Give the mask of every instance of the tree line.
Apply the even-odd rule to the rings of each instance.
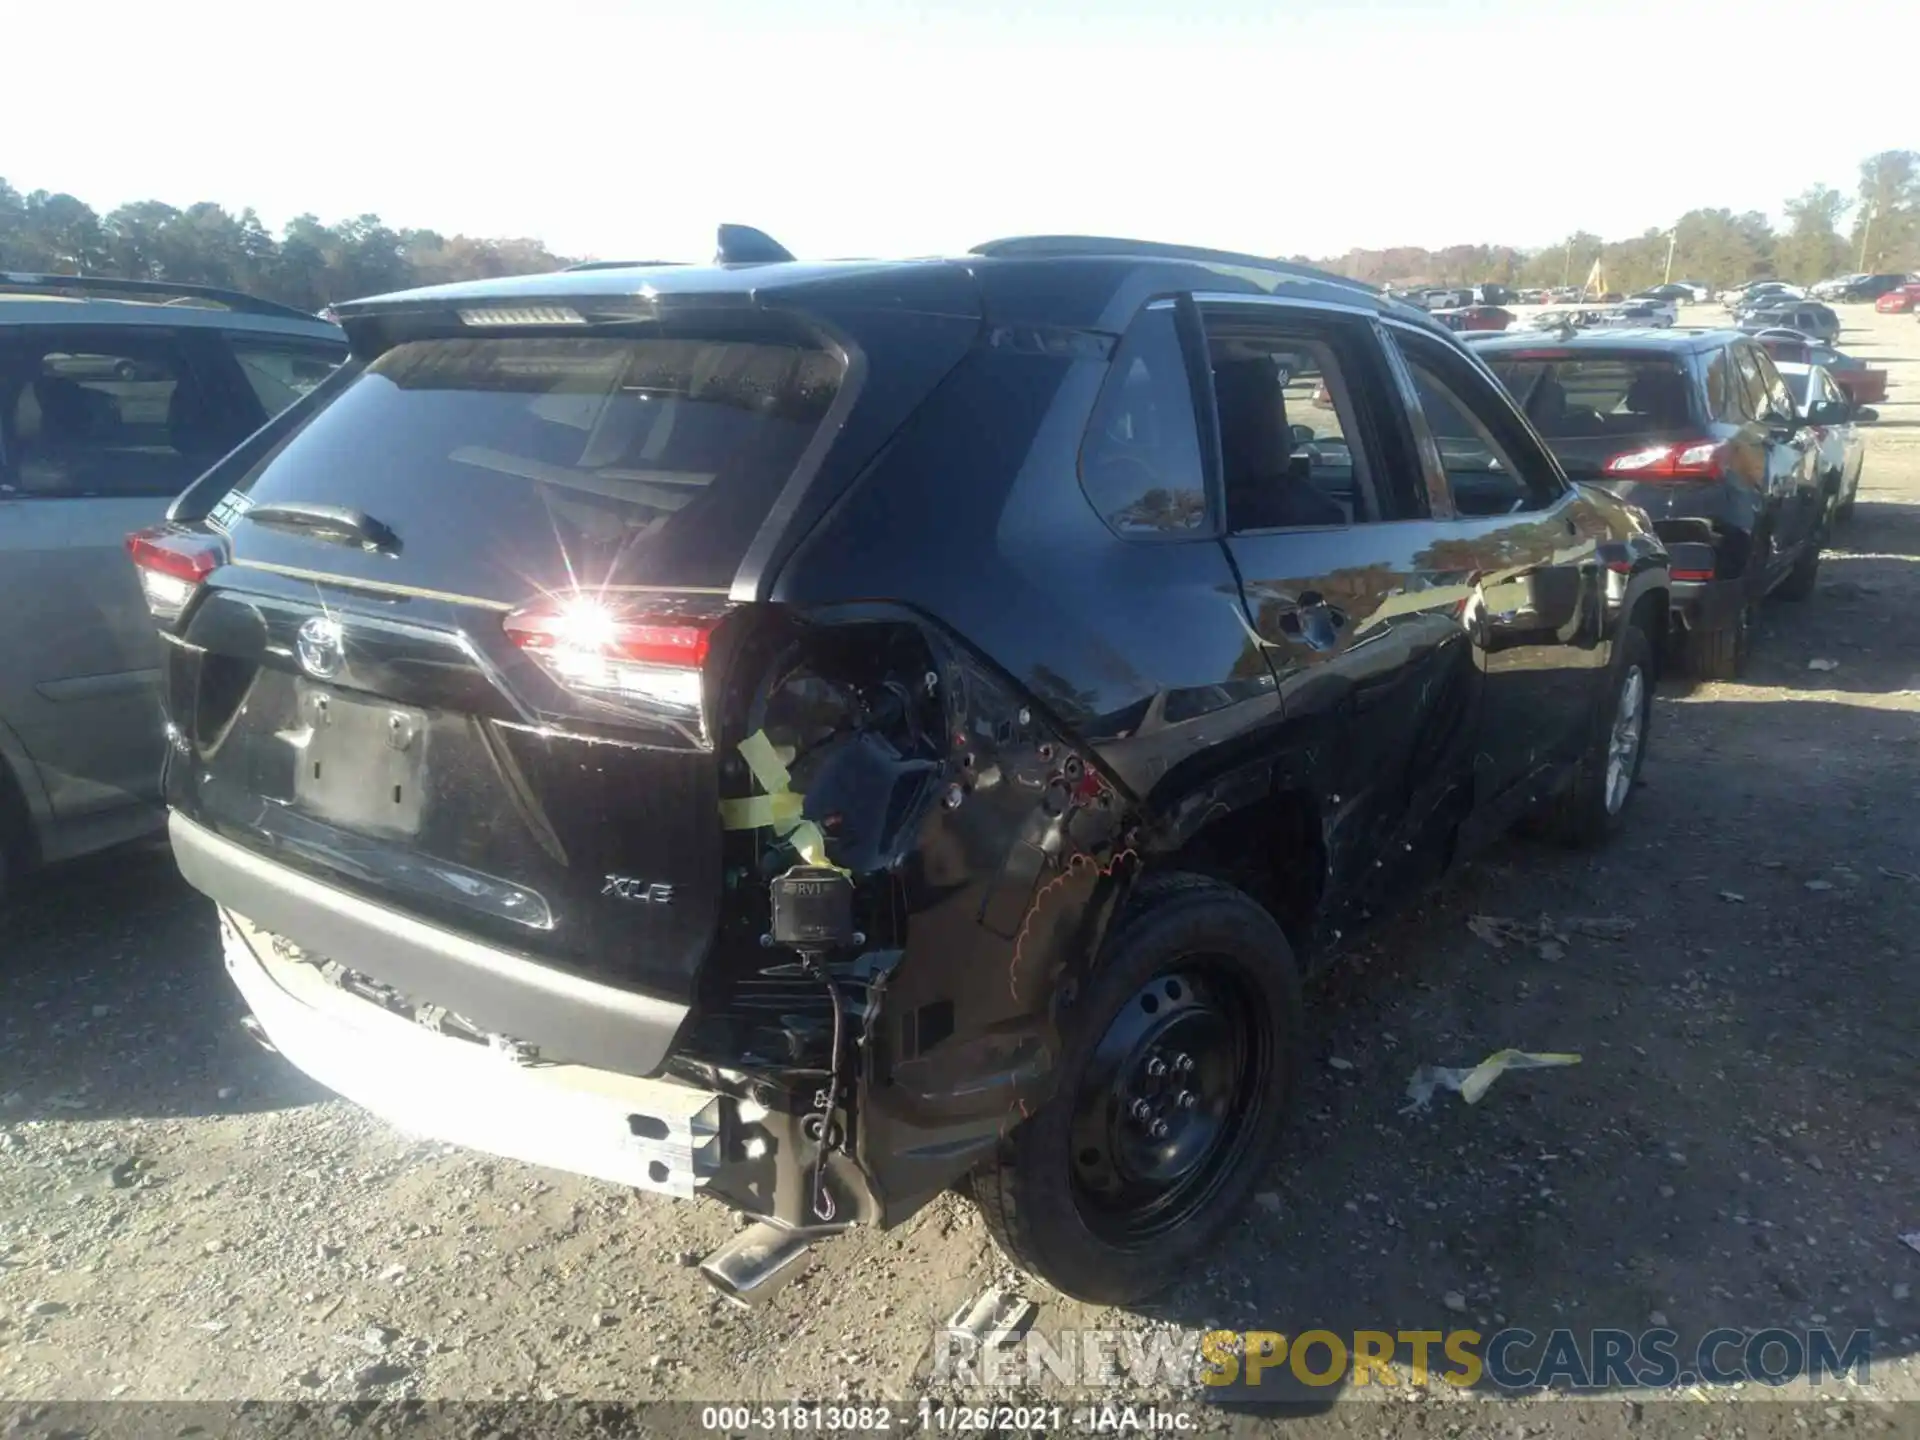
[[[570,262],[535,239],[485,239],[390,227],[371,214],[329,225],[310,214],[299,215],[275,236],[249,207],[236,215],[209,201],[178,208],[154,199],[122,205],[103,215],[69,193],[21,192],[0,178],[0,270],[92,274],[231,287],[311,311],[350,298],[434,283],[551,270]],[[1855,196],[1818,184],[1785,202],[1786,227],[1777,230],[1763,213],[1705,208],[1690,210],[1669,230],[1655,228],[1633,238],[1608,241],[1584,231],[1538,251],[1488,244],[1350,251],[1335,258],[1291,257],[1371,282],[1495,283],[1540,288],[1582,283],[1598,258],[1609,286],[1625,292],[1648,287],[1670,275],[1722,286],[1767,276],[1805,283],[1842,272],[1920,271],[1920,152],[1894,149],[1864,159]]]
[[[179,208],[153,199],[121,205],[103,216],[73,195],[39,190],[23,194],[0,178],[0,271],[85,274],[229,287],[313,312],[336,301],[420,285],[552,270],[570,262],[535,239],[482,239],[418,229],[394,229],[370,214],[328,225],[309,213],[293,219],[276,237],[249,207],[236,215],[208,201]]]
[[[1785,201],[1786,225],[1777,229],[1763,213],[1701,208],[1687,211],[1671,229],[1652,228],[1635,237],[1608,241],[1584,230],[1537,251],[1497,245],[1457,245],[1438,250],[1404,247],[1382,250],[1355,249],[1342,256],[1303,261],[1374,283],[1417,281],[1438,284],[1493,282],[1532,289],[1582,284],[1597,258],[1610,288],[1631,293],[1667,279],[1669,247],[1672,251],[1671,277],[1724,286],[1766,277],[1804,284],[1843,273],[1920,272],[1920,152],[1893,149],[1861,161],[1855,196],[1818,184]]]

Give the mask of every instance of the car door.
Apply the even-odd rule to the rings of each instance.
[[[160,521],[170,498],[263,418],[249,393],[234,394],[221,383],[218,343],[209,331],[79,325],[0,331],[0,596],[13,620],[0,630],[0,710],[35,766],[59,825],[156,796],[161,748],[157,637],[123,546],[128,533]]]
[[[1326,881],[1322,923],[1337,933],[1412,873],[1438,870],[1447,838],[1470,802],[1470,739],[1476,675],[1459,617],[1466,591],[1437,585],[1429,564],[1436,535],[1423,472],[1374,320],[1363,312],[1230,297],[1201,297],[1229,552],[1239,575],[1250,629],[1275,676],[1282,709],[1281,782],[1314,795],[1322,818]]]
[[[1476,793],[1482,803],[1496,808],[1528,801],[1584,743],[1609,656],[1606,635],[1606,575],[1598,548],[1606,533],[1603,520],[1564,479],[1496,380],[1469,356],[1428,334],[1395,324],[1390,332],[1410,384],[1414,422],[1440,472],[1448,509],[1425,562],[1444,584],[1469,588],[1467,620],[1484,678],[1475,752]]]
[[[1790,565],[1799,547],[1817,542],[1826,518],[1826,497],[1821,475],[1818,439],[1779,372],[1772,356],[1756,346],[1755,364],[1766,393],[1766,423],[1781,473],[1787,520],[1782,526],[1776,553],[1783,565]]]
[[[1804,511],[1799,499],[1802,471],[1810,470],[1809,437],[1797,428],[1797,417],[1782,418],[1775,389],[1779,377],[1769,358],[1759,345],[1743,341],[1731,347],[1736,382],[1733,391],[1740,431],[1735,443],[1745,462],[1738,470],[1759,493],[1758,516],[1751,534],[1755,550],[1748,558],[1748,570],[1758,572],[1762,586],[1770,587],[1790,561],[1803,536]]]

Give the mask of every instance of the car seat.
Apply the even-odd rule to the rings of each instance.
[[[1222,471],[1229,522],[1237,530],[1258,530],[1284,527],[1346,524],[1344,509],[1314,489],[1308,477],[1309,461],[1293,455],[1294,447],[1277,366],[1270,356],[1219,362],[1214,366],[1214,386],[1220,429]]]

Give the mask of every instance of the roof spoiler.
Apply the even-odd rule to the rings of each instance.
[[[784,263],[794,262],[795,256],[764,232],[750,226],[723,223],[719,227],[714,263],[718,265],[738,265]]]
[[[26,294],[37,293],[72,294],[110,298],[117,296],[169,304],[206,301],[236,313],[313,321],[318,318],[312,313],[226,287],[90,275],[72,275],[19,272],[0,272],[0,293]]]

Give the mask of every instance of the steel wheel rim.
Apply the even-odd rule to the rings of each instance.
[[[1637,664],[1629,667],[1622,683],[1619,700],[1608,741],[1606,806],[1609,814],[1618,814],[1624,805],[1632,785],[1643,734],[1646,696],[1643,672]]]
[[[1081,1220],[1099,1237],[1121,1247],[1138,1247],[1190,1221],[1212,1202],[1244,1153],[1260,1118],[1273,1062],[1270,1032],[1253,1020],[1262,1010],[1254,992],[1235,978],[1222,957],[1189,957],[1167,967],[1135,991],[1118,1010],[1094,1050],[1072,1102],[1070,1171],[1072,1192]]]

